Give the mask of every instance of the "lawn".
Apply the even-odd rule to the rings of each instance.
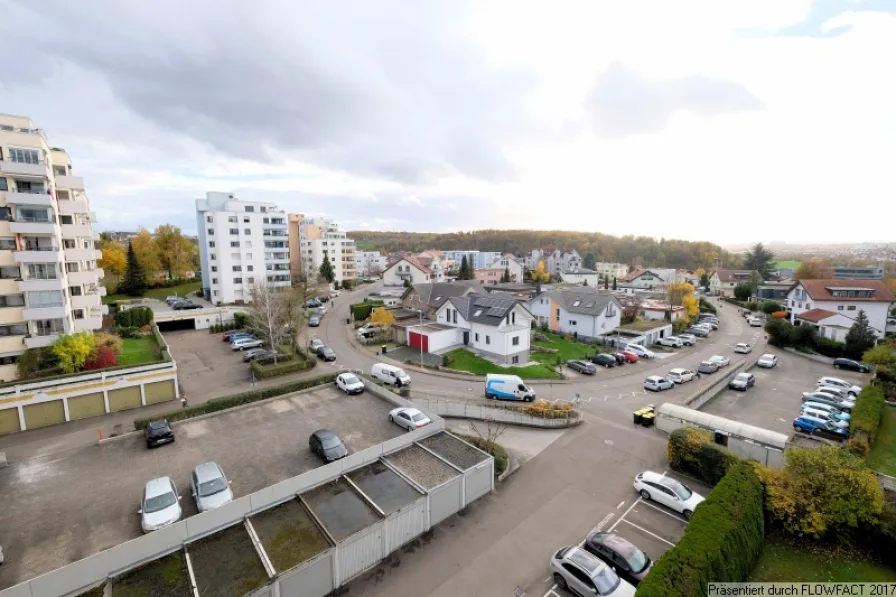
[[[799,261],[790,260],[785,261],[779,261],[774,263],[772,267],[779,269],[798,269],[803,263]]]
[[[554,334],[547,332],[537,331],[550,339],[547,342],[539,340],[532,342],[536,346],[558,350],[558,353],[532,353],[531,359],[544,363],[549,363],[556,362],[556,358],[560,358],[563,362],[574,359],[586,359],[597,351],[593,347],[567,339],[559,335]]]
[[[163,300],[169,296],[176,296],[186,297],[188,293],[192,293],[201,289],[201,280],[197,280],[176,286],[164,288],[154,288],[146,291],[142,298],[151,298],[159,300]],[[103,297],[103,304],[110,304],[119,300],[128,300],[142,297],[134,297],[122,294],[113,294]]]
[[[477,356],[465,349],[456,349],[447,353],[452,362],[447,366],[451,369],[469,372],[478,375],[485,375],[490,373],[518,375],[523,378],[534,379],[559,379],[559,375],[549,367],[541,363],[519,367],[501,367],[483,358]]]
[[[124,338],[123,341],[122,351],[117,360],[119,366],[133,366],[157,362],[160,362],[159,347],[154,335],[150,334],[139,338]]]
[[[896,569],[883,565],[868,554],[854,548],[804,543],[796,543],[771,533],[766,536],[766,541],[758,562],[747,582],[896,582]]]
[[[896,407],[885,406],[880,427],[874,441],[873,447],[867,459],[867,463],[872,469],[890,476],[896,477]]]

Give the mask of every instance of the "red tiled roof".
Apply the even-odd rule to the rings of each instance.
[[[794,284],[791,290],[801,284],[811,299],[816,300],[840,300],[864,302],[896,302],[896,298],[883,282],[879,280],[856,280],[823,279],[819,280],[802,280]],[[833,297],[828,288],[845,288],[868,289],[873,291],[872,297],[864,297],[860,298],[852,297]]]
[[[632,281],[643,274],[649,270],[639,268],[634,270],[627,275],[623,280],[628,282]]]
[[[715,269],[712,275],[718,274],[718,276],[721,282],[734,282],[741,281],[748,282],[755,270],[737,270]],[[742,277],[746,274],[746,278]]]
[[[421,270],[424,274],[431,274],[431,270],[418,261],[415,257],[406,255],[392,264],[386,269],[390,269],[396,265],[398,265],[401,261],[405,261]]]
[[[817,323],[833,316],[837,315],[837,313],[828,310],[817,308],[815,308],[796,315],[796,318],[812,322]]]

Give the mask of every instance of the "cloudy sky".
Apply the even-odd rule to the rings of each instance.
[[[230,191],[245,199],[276,201],[287,210],[334,217],[347,229],[443,231],[489,228],[551,228],[738,242],[758,240],[817,241],[895,240],[891,222],[896,191],[896,81],[891,60],[896,53],[896,2],[889,0],[563,0],[540,2],[522,0],[233,1],[0,0],[0,32],[6,55],[0,87],[0,111],[31,116],[55,144],[68,149],[104,229],[131,229],[171,222],[195,232],[194,200],[209,190]]]

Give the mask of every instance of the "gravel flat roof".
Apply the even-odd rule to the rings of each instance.
[[[467,470],[489,458],[487,454],[471,446],[451,435],[444,432],[442,432],[422,439],[419,443],[463,470]]]
[[[347,476],[387,515],[399,510],[404,506],[422,498],[421,494],[391,469],[381,462],[377,461],[360,469],[351,472]]]
[[[421,486],[428,490],[462,474],[416,445],[412,445],[386,457],[387,461],[395,466]]]
[[[379,516],[342,477],[335,481],[325,484],[301,495],[304,500],[336,541],[340,541],[358,532],[380,520]]]
[[[250,521],[275,569],[279,573],[290,569],[312,558],[331,547],[329,541],[297,498],[274,507],[252,516]]]

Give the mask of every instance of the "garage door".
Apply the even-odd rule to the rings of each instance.
[[[412,348],[420,349],[422,347],[423,352],[428,352],[428,338],[426,335],[414,332],[409,332],[409,343]]]
[[[105,414],[105,406],[102,392],[98,392],[68,399],[69,411],[70,420],[82,419]]]
[[[26,429],[33,429],[63,423],[65,422],[65,411],[62,399],[53,401],[23,406],[23,408]]]
[[[144,388],[146,404],[151,404],[166,401],[174,400],[176,397],[174,380],[167,380],[145,384]]]
[[[117,411],[141,407],[141,397],[140,386],[129,387],[108,391],[110,411]]]
[[[0,410],[0,434],[10,433],[20,431],[20,427],[18,413],[18,409],[15,408]]]

